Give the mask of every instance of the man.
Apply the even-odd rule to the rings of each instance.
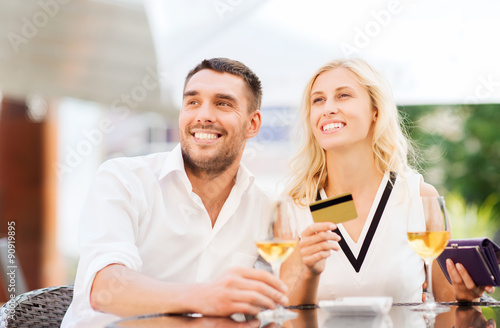
[[[257,314],[262,307],[275,308],[276,304],[287,304],[285,284],[265,271],[251,268],[257,257],[255,239],[264,227],[269,198],[253,183],[253,178],[240,162],[246,141],[257,134],[261,125],[260,105],[262,93],[259,78],[242,63],[224,58],[214,58],[202,62],[189,73],[185,82],[182,108],[179,116],[180,144],[172,152],[153,154],[141,157],[110,160],[101,166],[91,189],[82,217],[80,234],[81,254],[75,285],[73,301],[64,318],[62,327],[77,327],[101,326],[120,317],[159,312],[194,312],[209,315],[230,315],[234,313]]]

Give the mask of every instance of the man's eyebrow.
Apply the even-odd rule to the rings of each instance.
[[[199,92],[195,90],[190,90],[192,91],[185,91],[183,95],[183,99],[184,98],[188,96],[195,96],[199,94]]]
[[[223,94],[219,93],[214,96],[219,99],[223,99],[228,100],[233,102],[237,102],[236,96],[235,98],[234,96],[227,94]]]
[[[219,99],[223,99],[228,100],[233,102],[237,102],[237,98],[232,95],[223,93],[217,93],[219,94],[215,94],[215,98]],[[200,94],[198,91],[194,90],[189,90],[184,92],[183,97],[196,96]]]

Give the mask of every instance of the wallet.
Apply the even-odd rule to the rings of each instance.
[[[470,239],[465,239],[449,240],[448,244],[437,260],[443,272],[450,283],[451,281],[446,266],[446,259],[450,258],[455,263],[461,263],[466,269],[477,286],[500,286],[500,271],[499,267],[500,247],[488,238],[474,238]]]

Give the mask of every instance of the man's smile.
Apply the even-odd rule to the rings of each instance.
[[[219,134],[212,133],[208,133],[204,132],[205,133],[197,132],[192,135],[197,139],[204,140],[214,140],[220,137],[222,136]]]

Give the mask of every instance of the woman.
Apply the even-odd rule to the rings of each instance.
[[[422,288],[425,278],[423,262],[409,246],[406,233],[407,215],[414,215],[420,210],[415,200],[420,196],[438,196],[436,189],[425,181],[408,165],[408,157],[413,154],[409,140],[405,137],[389,85],[381,75],[361,59],[335,60],[320,68],[309,81],[304,92],[300,119],[303,135],[301,147],[291,163],[291,172],[286,191],[306,212],[308,203],[345,193],[352,193],[358,215],[357,219],[337,225],[342,238],[331,231],[337,228],[333,223],[313,223],[302,232],[298,252],[284,265],[283,277],[292,288],[290,294],[290,304],[315,303],[317,299],[331,299],[337,296],[392,296],[394,302],[416,302],[422,299]],[[484,290],[492,291],[492,287],[476,287],[462,265],[455,266],[450,260],[447,266],[452,278],[453,288],[448,282],[437,265],[433,266],[433,284],[435,297],[439,301],[447,301],[452,299],[471,300],[480,296]],[[376,210],[382,214],[374,218]],[[297,280],[290,278],[299,276]]]

